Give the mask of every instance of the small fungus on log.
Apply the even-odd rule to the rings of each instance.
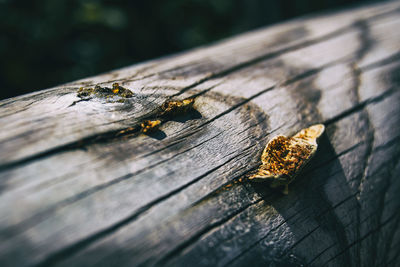
[[[284,186],[283,193],[288,195],[288,184],[291,183],[303,168],[315,154],[317,150],[317,140],[322,134],[325,128],[323,124],[318,124],[302,130],[292,137],[288,137],[281,135],[275,137],[268,142],[262,154],[261,159],[262,163],[255,174],[251,175],[248,179],[254,181],[262,182],[267,181],[271,182],[270,186],[273,188],[280,186]]]
[[[141,132],[146,133],[151,132],[157,130],[160,125],[164,122],[170,120],[172,117],[181,115],[191,110],[193,106],[195,99],[193,98],[188,98],[183,100],[169,101],[162,104],[159,111],[157,115],[152,118],[154,119],[147,119],[143,121],[140,125],[141,129]]]
[[[194,98],[188,98],[181,101],[169,101],[165,103],[161,106],[161,112],[160,117],[169,117],[174,116],[185,113],[186,112],[193,108],[194,100]]]
[[[155,130],[160,126],[161,122],[162,121],[158,119],[156,120],[147,120],[143,121],[140,125],[141,127],[141,131],[144,133],[150,132]]]
[[[93,88],[88,88],[80,87],[78,91],[77,96],[81,98],[85,98],[92,95],[95,95],[99,97],[108,98],[116,96],[119,96],[125,98],[129,98],[133,96],[133,92],[130,90],[121,86],[117,83],[112,83],[112,88],[104,87],[97,85]]]

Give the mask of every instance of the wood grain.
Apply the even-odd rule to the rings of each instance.
[[[397,266],[400,252],[400,196],[400,156],[400,46],[400,2],[387,3],[298,19],[231,38],[210,46],[147,62],[34,93],[0,101],[0,266],[238,266],[275,264],[281,266]],[[264,145],[276,134],[292,135],[303,128],[316,123],[325,123],[326,130],[314,159],[291,185],[287,197],[265,185],[237,181],[257,167]],[[138,127],[143,120],[155,117],[161,105],[167,101],[195,97],[194,110],[171,117],[161,125],[160,130],[148,135],[140,133]],[[131,90],[135,95],[120,102],[116,99],[95,97],[80,102],[76,91],[82,86],[110,86],[114,81]]]

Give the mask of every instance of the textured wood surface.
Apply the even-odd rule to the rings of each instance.
[[[207,47],[129,67],[79,81],[0,102],[0,266],[135,266],[139,265],[210,266],[287,266],[399,266],[400,256],[400,160],[400,1],[381,4],[299,19],[241,35]],[[314,159],[289,188],[289,195],[285,196],[263,184],[236,181],[260,165],[260,156],[267,141],[277,134],[291,135],[303,128],[315,123],[325,123],[326,130]],[[171,118],[162,124],[159,131],[146,135],[138,131],[139,122],[157,115],[158,108],[167,100],[196,96],[194,110]],[[111,86],[115,81],[132,90],[135,96],[122,102],[96,97],[80,102],[76,91],[82,86]]]

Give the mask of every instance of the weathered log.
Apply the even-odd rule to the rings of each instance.
[[[400,250],[400,179],[400,92],[399,88],[400,48],[400,2],[390,2],[295,20],[238,36],[207,47],[125,68],[101,75],[0,102],[0,266],[131,266],[142,265],[221,266],[266,265],[274,262],[278,266],[398,266]],[[315,157],[290,186],[287,197],[263,184],[247,182],[242,178],[259,166],[261,153],[268,140],[277,134],[292,135],[302,128],[321,122],[327,127]],[[110,86],[116,82],[133,92],[133,97],[94,94],[78,97],[79,87]],[[166,114],[165,102],[195,97],[193,108],[186,108]],[[161,118],[159,128],[143,133],[140,123]]]

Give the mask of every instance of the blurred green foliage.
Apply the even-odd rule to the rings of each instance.
[[[135,63],[204,44],[248,30],[303,14],[357,1],[357,0],[197,0],[152,0],[148,1],[102,0],[0,0],[0,76],[0,98],[5,98],[52,86]]]

